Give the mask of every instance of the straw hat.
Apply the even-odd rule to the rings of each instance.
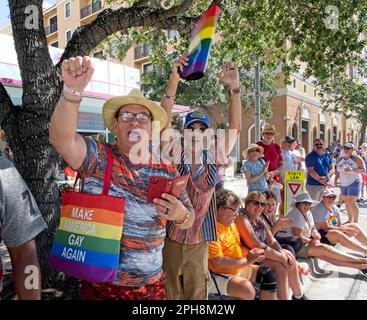
[[[248,158],[248,154],[250,150],[256,149],[260,150],[260,157],[259,155],[260,159],[263,155],[264,150],[263,147],[260,146],[254,143],[253,143],[251,144],[250,144],[249,148],[245,150],[243,150],[242,155],[244,159],[247,159]]]
[[[274,134],[278,134],[278,132],[276,130],[274,125],[267,124],[267,126],[266,124],[261,133],[262,134],[267,133]]]
[[[116,113],[122,106],[130,104],[134,104],[141,105],[147,108],[150,112],[152,116],[152,121],[160,121],[160,131],[164,128],[167,122],[167,115],[164,109],[155,102],[144,97],[144,95],[137,89],[132,89],[127,96],[118,96],[108,99],[104,104],[102,113],[105,125],[111,132],[115,134],[114,129],[114,118]]]
[[[290,206],[293,207],[295,207],[296,203],[305,202],[312,203],[310,204],[314,205],[318,203],[318,201],[313,200],[309,194],[310,193],[304,192],[303,193],[297,194],[293,199]]]

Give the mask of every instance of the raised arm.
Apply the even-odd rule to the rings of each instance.
[[[174,103],[177,89],[180,78],[178,71],[180,70],[183,71],[184,66],[188,65],[188,60],[187,55],[184,54],[177,59],[173,64],[171,69],[171,73],[170,77],[168,81],[166,90],[162,97],[161,101],[161,105],[167,113],[167,117],[168,121],[162,133],[171,139],[167,139],[162,134],[161,138],[161,150],[164,150],[165,147],[171,143],[172,139],[171,131],[172,129],[172,110]]]
[[[227,133],[220,139],[225,139],[225,149],[224,155],[227,156],[230,154],[236,142],[238,134],[239,134],[242,128],[242,115],[240,93],[241,89],[239,81],[239,75],[237,66],[232,62],[228,62],[223,65],[223,73],[219,80],[228,88],[229,104],[229,126],[225,133]],[[228,136],[228,138],[225,137]]]
[[[69,164],[73,169],[77,169],[81,166],[86,154],[86,145],[82,136],[76,133],[79,106],[82,98],[81,94],[91,79],[94,71],[91,60],[88,56],[82,57],[77,57],[64,60],[62,64],[62,75],[64,83],[64,88],[51,118],[51,122],[49,130],[50,141],[57,151]]]

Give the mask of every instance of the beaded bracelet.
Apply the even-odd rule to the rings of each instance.
[[[83,93],[84,92],[76,91],[68,87],[64,84],[63,88],[64,90],[65,91],[70,94],[73,95],[77,96],[82,97]]]
[[[165,98],[173,101],[175,98],[175,96],[170,96],[165,93],[164,96]]]
[[[65,96],[63,92],[62,93],[61,95],[63,99],[67,102],[75,104],[79,104],[82,100],[82,99],[77,100],[68,98]]]

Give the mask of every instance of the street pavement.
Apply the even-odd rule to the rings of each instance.
[[[367,300],[367,278],[358,270],[342,267],[335,266],[319,259],[299,259],[304,263],[308,264],[312,271],[310,275],[301,277],[302,284],[304,292],[309,299],[314,300]],[[231,190],[242,198],[246,196],[247,190],[246,180],[237,175],[233,178],[227,179],[224,184],[224,188]],[[360,224],[365,231],[367,231],[367,202],[359,204],[360,208]],[[336,244],[335,248],[356,255],[363,256],[363,254],[351,251]],[[343,204],[341,217],[343,222],[348,220],[344,205]],[[339,194],[339,189],[337,188],[334,190]]]

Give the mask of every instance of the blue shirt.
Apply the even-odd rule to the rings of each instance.
[[[321,156],[317,153],[313,151],[312,152],[308,154],[305,160],[306,166],[308,168],[312,166],[319,176],[327,176],[330,169],[330,167],[333,163],[331,156],[327,153],[324,152]],[[307,184],[310,185],[322,185],[322,184],[313,178],[312,178],[310,174],[308,174],[307,179]]]
[[[250,160],[245,160],[241,168],[241,173],[250,172],[251,176],[255,176],[259,174],[263,169],[265,164],[264,160],[261,159],[255,162],[254,162]],[[267,183],[264,175],[262,175],[256,182],[252,183],[248,183],[248,190],[249,192],[254,191],[263,192],[268,190],[268,185]]]

